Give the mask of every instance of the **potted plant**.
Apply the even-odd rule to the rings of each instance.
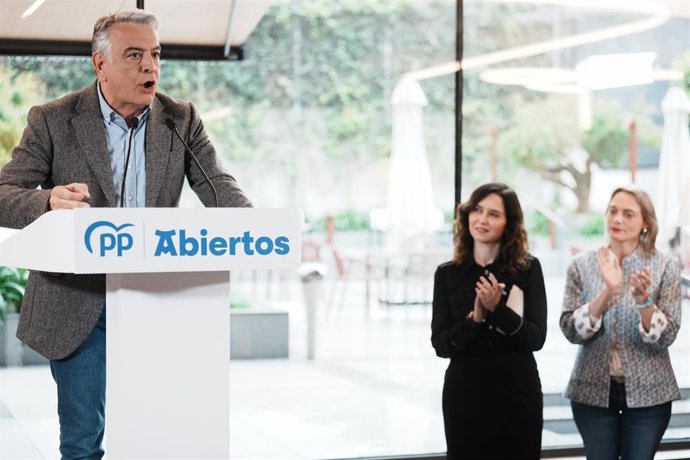
[[[17,366],[22,364],[23,345],[16,337],[16,331],[19,318],[19,314],[28,276],[28,270],[9,267],[0,267],[0,365],[11,366]]]

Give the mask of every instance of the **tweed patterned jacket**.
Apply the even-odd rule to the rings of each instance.
[[[85,89],[29,110],[28,123],[19,145],[14,149],[11,160],[0,173],[0,227],[23,228],[47,211],[51,190],[56,185],[64,185],[76,182],[86,183],[91,197],[88,201],[92,207],[116,207],[117,203],[102,113],[95,83]],[[146,151],[145,162],[146,183],[145,202],[147,207],[174,207],[178,205],[185,177],[202,202],[209,207],[215,204],[211,190],[201,172],[193,163],[184,146],[166,124],[168,118],[174,122],[217,189],[219,207],[251,207],[250,201],[223,167],[204,129],[199,115],[193,105],[157,93],[151,107],[145,134]],[[97,321],[105,303],[105,276],[101,274],[79,275],[31,271],[23,302],[17,336],[34,350],[51,359],[63,359],[71,353],[85,340]]]
[[[624,258],[621,264],[623,272],[623,283],[618,294],[612,300],[612,306],[604,313],[601,328],[592,336],[585,340],[576,330],[574,312],[594,299],[604,288],[605,284],[600,274],[596,250],[576,255],[569,266],[560,326],[565,336],[569,341],[580,345],[572,374],[565,393],[566,397],[576,402],[599,407],[608,407],[610,382],[610,351],[615,349],[620,357],[624,373],[627,405],[632,408],[647,407],[664,403],[681,397],[668,354],[668,348],[675,340],[681,321],[680,267],[676,260],[655,251],[650,258],[637,251]],[[649,343],[640,331],[640,314],[630,291],[629,280],[631,274],[641,270],[646,266],[650,267],[652,275],[652,294],[656,307],[664,314],[668,323],[656,341]]]

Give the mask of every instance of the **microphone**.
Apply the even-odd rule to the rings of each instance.
[[[165,124],[175,133],[182,143],[187,151],[189,153],[210,186],[213,192],[215,203],[215,207],[218,207],[218,197],[216,189],[214,185],[207,174],[204,169],[199,162],[195,154],[187,144],[179,132],[174,122],[170,117],[165,120]]]
[[[121,208],[124,207],[124,203],[125,187],[129,162],[132,143],[133,137],[136,130],[139,124],[139,119],[135,117],[132,121],[130,127],[130,133],[128,142],[128,146],[125,163],[122,181],[121,187],[120,206]]]

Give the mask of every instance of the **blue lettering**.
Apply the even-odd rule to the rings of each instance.
[[[180,230],[180,238],[179,236],[180,244],[180,256],[195,256],[197,253],[199,248],[199,244],[197,240],[192,237],[188,238],[186,236],[186,230]]]
[[[207,240],[206,235],[207,237],[208,232],[205,228],[200,231],[201,236],[200,243],[201,256],[202,254],[203,256],[207,255],[207,248],[208,250],[207,244]]]
[[[229,244],[230,248],[229,253],[231,255],[236,255],[236,245],[242,241],[242,237],[230,237],[229,240]]]
[[[105,253],[115,248],[116,244],[116,237],[112,234],[102,234],[100,237],[100,253],[101,257],[105,256]]]
[[[290,253],[290,239],[286,236],[279,236],[274,239],[268,236],[260,236],[255,239],[249,231],[242,232],[242,236],[218,237],[208,236],[208,229],[200,229],[200,237],[188,236],[187,231],[182,229],[165,231],[156,229],[155,234],[158,238],[154,256],[158,257],[164,255],[179,256],[219,256],[228,255],[233,256],[238,254],[238,250],[249,256],[257,254],[263,256],[272,254],[283,255]],[[117,248],[119,257],[125,251],[131,248],[133,244],[132,236],[128,234],[116,235],[101,235],[101,252],[104,253]]]
[[[256,240],[255,248],[257,252],[261,255],[267,255],[271,253],[273,249],[273,241],[268,237],[264,236],[260,237]],[[262,245],[265,245],[265,248],[262,248]]]
[[[245,231],[242,238],[241,238],[244,245],[244,251],[246,255],[253,255],[254,253],[253,249],[251,247],[251,243],[255,240],[250,236],[250,232],[246,230],[246,233]]]
[[[278,255],[284,255],[288,253],[289,253],[290,249],[289,244],[289,239],[285,236],[280,236],[276,238],[275,243],[275,253]]]
[[[133,244],[133,240],[130,234],[117,235],[117,239],[114,234],[103,234],[98,240],[101,245],[99,251],[101,257],[104,257],[106,252],[112,250],[117,246],[118,256],[121,256],[123,251],[131,248]],[[93,232],[102,227],[110,228],[116,232],[119,232],[126,228],[135,226],[131,223],[127,223],[117,226],[111,222],[107,221],[97,221],[88,226],[84,235],[84,243],[87,250],[93,254],[93,251],[91,239]]]
[[[178,256],[173,239],[176,233],[175,230],[166,231],[156,230],[155,235],[159,238],[154,255],[156,257],[162,254],[168,254],[172,256]]]
[[[227,242],[224,238],[217,237],[210,239],[209,245],[209,249],[212,254],[218,256],[224,255],[226,251],[227,247]]]
[[[128,250],[132,247],[133,243],[133,239],[131,234],[118,234],[117,243],[117,253],[118,257],[122,256],[123,251]]]

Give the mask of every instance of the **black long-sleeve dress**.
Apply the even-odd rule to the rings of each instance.
[[[438,356],[451,359],[445,375],[442,402],[448,459],[539,459],[543,421],[543,399],[538,371],[532,352],[542,348],[546,335],[547,304],[542,270],[538,259],[531,256],[529,268],[517,272],[503,271],[496,262],[483,268],[472,259],[460,264],[450,262],[439,266],[435,275],[431,342]],[[493,313],[489,313],[484,323],[476,324],[468,316],[473,309],[476,283],[480,276],[493,273],[500,283],[505,283],[507,294],[515,284],[524,292],[524,318],[507,306],[505,294]]]

